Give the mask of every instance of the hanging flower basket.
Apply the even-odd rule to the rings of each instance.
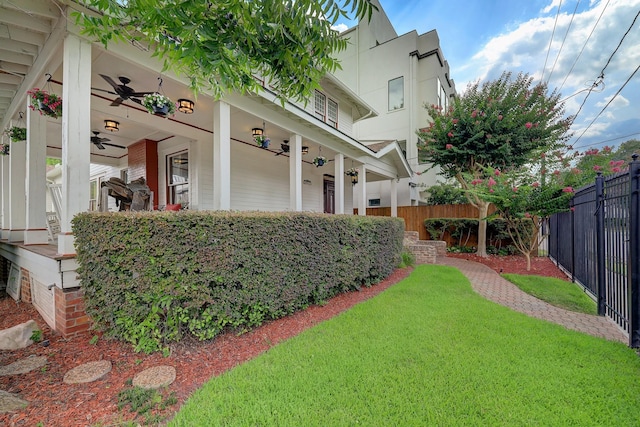
[[[356,168],[350,168],[345,171],[345,175],[350,176],[358,176],[358,169]]]
[[[313,164],[317,166],[315,167],[320,167],[324,165],[327,161],[327,159],[323,156],[318,156],[313,159]]]
[[[9,137],[12,142],[17,142],[26,140],[27,133],[26,128],[23,127],[13,126],[12,127],[5,131],[5,132]]]
[[[35,88],[26,92],[31,98],[31,105],[28,106],[32,110],[40,112],[41,115],[45,115],[56,119],[62,115],[62,99],[56,95],[48,93],[47,91]]]
[[[0,155],[9,155],[9,144],[0,144]]]
[[[171,114],[174,114],[176,110],[176,105],[167,97],[161,94],[156,92],[157,93],[145,95],[142,101],[142,105],[146,108],[149,113],[163,117],[165,117]]]
[[[254,137],[254,139],[257,145],[264,149],[268,148],[270,142],[270,138],[263,135],[258,136]]]

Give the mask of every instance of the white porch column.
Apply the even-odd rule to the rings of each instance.
[[[344,168],[344,154],[339,153],[334,157],[335,179],[335,214],[344,214],[345,179]]]
[[[1,206],[2,212],[1,222],[2,233],[0,237],[5,240],[7,240],[9,236],[9,224],[8,217],[9,219],[10,199],[9,193],[10,181],[9,156],[0,155],[0,161],[2,169],[1,176],[2,198]],[[2,143],[9,144],[9,137],[2,135]]]
[[[214,101],[213,118],[214,125],[213,128],[214,133],[213,138],[213,172],[214,188],[213,186],[214,206],[214,210],[230,210],[230,194],[231,190],[230,181],[231,177],[230,138],[230,105],[222,101]]]
[[[27,153],[26,200],[27,213],[24,240],[25,245],[34,244],[47,244],[48,236],[46,220],[46,118],[33,110],[27,108],[27,134],[26,149]]]
[[[391,211],[391,217],[397,217],[397,203],[398,199],[397,192],[397,179],[392,179],[391,178],[390,183]]]
[[[360,193],[358,209],[358,216],[366,216],[367,197],[366,174],[366,165],[363,164],[360,168],[359,173],[359,187]]]
[[[62,194],[61,231],[58,237],[58,253],[63,254],[75,254],[74,239],[71,228],[71,221],[76,214],[87,211],[89,207],[90,189],[90,145],[87,140],[91,134],[91,96],[90,92],[91,84],[91,44],[72,34],[67,34],[64,43],[63,53],[62,122]]]
[[[290,206],[290,210],[297,212],[302,211],[302,137],[297,134],[291,134],[289,143],[290,145],[289,168]]]
[[[9,167],[9,187],[8,191],[9,195],[9,228],[7,238],[9,242],[16,242],[24,240],[24,231],[26,227],[26,188],[25,184],[26,170],[26,146],[25,142],[10,142]],[[10,126],[17,125],[13,121]]]

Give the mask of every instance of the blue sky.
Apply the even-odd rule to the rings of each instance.
[[[503,71],[530,73],[537,81],[548,81],[550,89],[559,88],[563,98],[571,96],[566,102],[566,115],[577,113],[584,100],[584,105],[572,128],[574,135],[572,142],[578,151],[606,145],[617,145],[629,139],[640,139],[640,70],[624,85],[640,65],[640,16],[628,33],[615,55],[611,56],[640,10],[640,0],[428,0],[379,0],[399,36],[413,30],[421,34],[434,29],[438,32],[441,48],[451,68],[451,74],[459,93],[463,92],[469,82],[497,79]],[[610,57],[611,61],[604,71],[604,83],[585,100],[588,91],[579,92],[587,88],[597,79]],[[355,23],[344,22],[350,27]]]

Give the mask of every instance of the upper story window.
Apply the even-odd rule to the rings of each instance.
[[[189,169],[188,165],[189,159],[188,151],[184,151],[179,153],[167,156],[167,167],[168,185],[169,189],[168,194],[168,204],[182,204],[183,207],[188,206],[189,200]]]
[[[439,77],[437,80],[437,84],[438,102],[438,106],[445,110],[448,108],[448,99],[444,88],[441,83]]]
[[[331,125],[332,127],[337,128],[338,126],[338,103],[334,100],[329,98],[323,93],[317,90],[315,91],[314,108],[315,116],[321,120]]]
[[[388,81],[388,110],[392,111],[404,108],[404,77],[399,77]]]

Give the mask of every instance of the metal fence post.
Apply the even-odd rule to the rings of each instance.
[[[606,312],[605,300],[606,296],[605,286],[605,255],[604,222],[604,178],[600,172],[598,172],[595,185],[596,197],[596,252],[597,260],[596,264],[597,268],[597,285],[598,315],[604,316]]]
[[[570,215],[571,237],[571,279],[572,283],[575,283],[575,268],[576,270],[575,261],[575,246],[576,248],[575,239],[575,211],[574,196],[570,200]],[[561,233],[557,233],[558,236]]]
[[[638,161],[638,154],[633,154],[633,160],[629,166],[630,196],[629,221],[629,249],[628,266],[630,283],[629,284],[629,346],[635,348],[640,347],[640,161]]]

